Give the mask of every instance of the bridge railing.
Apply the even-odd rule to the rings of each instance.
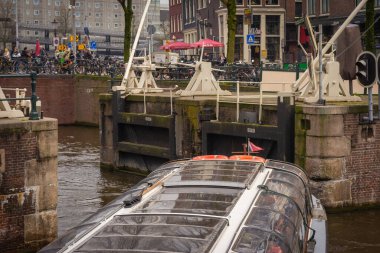
[[[255,104],[259,105],[258,122],[260,124],[262,124],[263,105],[265,104],[264,99],[271,99],[272,104],[274,100],[277,102],[278,93],[287,94],[293,95],[291,88],[294,82],[272,82],[268,83],[243,81],[236,81],[232,83],[232,85],[236,87],[236,97],[232,96],[221,96],[219,93],[220,90],[217,90],[216,107],[216,121],[219,121],[220,103],[229,103],[236,104],[236,122],[239,122],[240,112],[240,104]],[[241,85],[250,86],[255,86],[259,88],[259,94],[244,95],[240,95]],[[220,87],[220,83],[227,83],[231,84],[232,81],[217,81]],[[269,86],[271,87],[266,89],[265,86]],[[274,90],[273,86],[277,86]]]

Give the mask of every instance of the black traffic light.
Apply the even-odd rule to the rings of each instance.
[[[356,63],[356,76],[363,87],[367,88],[372,87],[376,80],[376,58],[374,54],[370,52],[366,51],[360,54],[357,58]]]
[[[380,86],[380,53],[377,57],[377,81]]]

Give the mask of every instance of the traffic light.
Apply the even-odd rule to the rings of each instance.
[[[377,81],[380,87],[380,53],[377,57]]]
[[[372,87],[376,80],[376,71],[377,73],[376,64],[376,58],[374,54],[370,52],[366,51],[360,54],[357,58],[356,63],[356,78],[357,76],[359,82],[363,87],[368,88]]]

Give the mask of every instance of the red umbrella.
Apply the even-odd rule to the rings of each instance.
[[[202,47],[206,48],[219,47],[223,47],[224,45],[223,43],[209,39],[203,39],[190,45],[194,48]]]
[[[38,39],[37,39],[36,43],[35,56],[39,56],[40,54],[41,49],[40,48],[40,43]]]
[[[165,50],[179,50],[190,49],[191,47],[192,46],[188,43],[183,42],[179,41],[177,42],[173,42],[173,43],[161,46],[160,49]]]

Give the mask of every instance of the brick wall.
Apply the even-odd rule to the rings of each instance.
[[[39,121],[27,121],[4,119],[0,119],[0,156],[1,161],[0,172],[0,252],[13,252],[17,249],[23,250],[26,249],[31,250],[36,249],[46,244],[55,238],[57,231],[56,217],[57,191],[57,144],[58,140],[57,131],[57,121],[53,119],[46,119]]]
[[[42,105],[41,109],[44,113],[44,116],[58,119],[58,123],[61,125],[80,123],[91,125],[99,125],[99,103],[98,94],[107,92],[110,86],[107,77],[78,77],[74,79],[71,75],[62,75],[46,76],[42,75],[37,77],[37,83],[36,92],[41,101]],[[5,88],[26,88],[27,92],[26,96],[30,97],[31,87],[31,82],[30,78],[0,78],[0,87]],[[8,91],[4,91],[5,94],[14,97],[14,92]]]
[[[379,205],[380,201],[380,121],[373,124],[364,124],[360,122],[360,117],[368,112],[367,106],[363,105],[329,106],[320,107],[303,105],[296,115],[296,155],[295,159],[297,164],[304,168],[313,182],[313,191],[322,201],[325,206],[333,208],[337,207],[371,205]]]
[[[346,136],[351,139],[351,154],[347,157],[346,166],[345,177],[352,181],[352,194],[353,204],[369,204],[380,203],[380,126],[380,122],[376,122],[375,124],[359,124],[359,114],[347,114],[344,118],[345,126],[344,131]]]

